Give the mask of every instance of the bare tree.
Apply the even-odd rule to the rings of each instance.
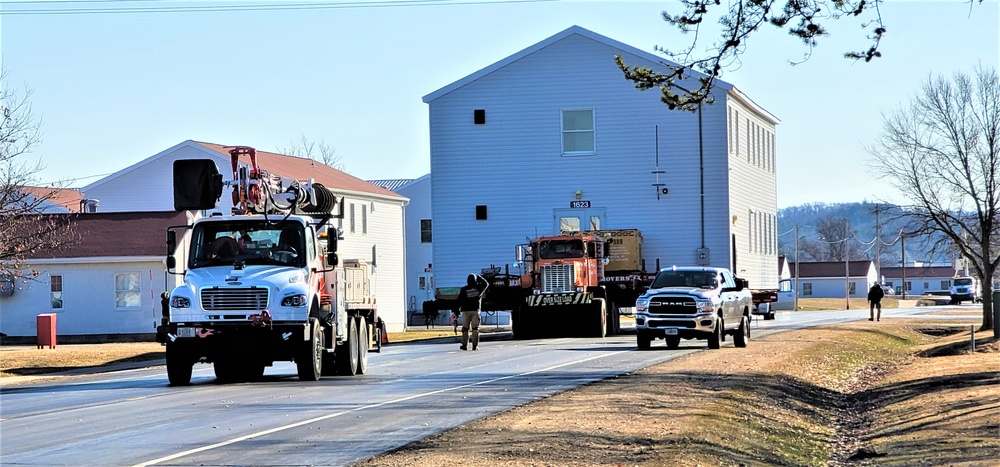
[[[817,244],[823,252],[824,261],[848,261],[852,259],[862,259],[864,255],[860,248],[856,238],[857,232],[848,219],[831,215],[828,215],[817,220],[816,232],[820,239]]]
[[[60,187],[50,187],[30,192],[28,188],[38,184],[37,175],[43,168],[40,160],[28,160],[33,149],[40,141],[40,122],[34,118],[29,99],[31,91],[27,88],[20,94],[6,86],[7,73],[0,73],[0,82],[4,83],[0,92],[0,108],[2,112],[0,123],[0,276],[18,279],[32,277],[32,272],[24,270],[23,261],[41,251],[54,251],[74,240],[68,228],[66,216],[43,215],[44,207]]]
[[[703,103],[712,103],[711,90],[716,79],[720,78],[724,69],[738,63],[746,48],[749,37],[766,25],[785,30],[805,44],[806,50],[803,61],[808,59],[819,38],[829,34],[822,24],[846,17],[859,18],[867,32],[870,45],[866,50],[848,52],[843,55],[848,59],[869,61],[881,55],[878,48],[886,29],[878,6],[885,0],[737,0],[728,2],[724,5],[718,0],[679,0],[684,12],[674,15],[666,11],[662,12],[663,20],[685,33],[694,32],[694,37],[687,48],[675,52],[658,46],[657,51],[665,55],[673,63],[665,63],[669,72],[663,73],[644,67],[629,67],[619,55],[615,59],[627,79],[634,82],[638,89],[660,88],[661,100],[671,109],[695,110]],[[706,48],[698,43],[704,20],[717,14],[722,14],[718,21],[720,29],[718,39]],[[685,88],[697,77],[696,88]],[[968,0],[971,9],[973,2],[982,3],[982,0]],[[708,50],[703,55],[699,50]]]
[[[278,149],[279,153],[296,157],[315,160],[335,169],[342,171],[346,171],[346,165],[341,156],[337,155],[335,149],[322,140],[318,142],[308,139],[303,133],[298,141],[291,141],[290,146]]]
[[[909,103],[883,116],[884,128],[877,143],[868,149],[874,160],[874,169],[895,185],[913,204],[906,209],[911,235],[943,234],[948,247],[954,248],[966,259],[983,284],[983,330],[994,329],[994,338],[1000,340],[1000,318],[991,312],[993,283],[1000,261],[1000,138],[1000,80],[995,69],[978,67],[974,76],[957,73],[949,80],[943,77],[930,77]]]

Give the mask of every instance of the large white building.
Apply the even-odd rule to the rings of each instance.
[[[493,265],[516,272],[514,247],[529,238],[562,230],[639,229],[643,233],[646,270],[673,265],[704,265],[732,267],[755,288],[777,288],[775,126],[778,120],[727,82],[716,82],[715,101],[696,112],[670,110],[660,102],[658,91],[640,92],[625,78],[613,59],[621,55],[627,64],[667,71],[659,57],[582,28],[576,25],[425,96],[430,120],[434,278],[438,286],[460,286],[468,273]]]
[[[82,256],[57,252],[50,258],[33,258],[30,267],[38,268],[41,280],[17,285],[21,288],[12,297],[0,297],[0,331],[10,336],[34,335],[34,317],[40,313],[57,313],[58,333],[63,336],[86,335],[111,335],[155,332],[145,318],[159,319],[159,293],[173,288],[181,280],[180,276],[167,274],[164,262],[166,226],[156,223],[153,231],[143,235],[155,236],[155,249],[147,244],[141,256],[126,260],[142,262],[136,265],[119,265],[125,255],[112,248],[97,251],[92,248],[94,237],[80,238],[82,247],[96,256]],[[259,167],[283,178],[300,180],[313,179],[333,191],[343,203],[344,217],[336,221],[345,239],[339,243],[339,257],[343,260],[357,258],[372,264],[374,288],[380,314],[390,333],[404,330],[406,317],[405,274],[404,207],[408,200],[403,196],[312,160],[258,151],[257,160]],[[82,188],[82,196],[90,205],[99,207],[98,214],[133,213],[131,222],[147,222],[160,214],[173,216],[173,161],[183,159],[209,159],[215,161],[225,181],[233,179],[230,155],[225,146],[188,140],[167,149]],[[96,297],[101,292],[89,287],[94,282],[117,271],[138,272],[144,282],[150,276],[149,286],[142,286],[141,325],[120,318],[125,315]],[[52,275],[60,276],[61,286],[68,291],[62,296],[60,309],[53,306]],[[218,203],[218,212],[231,212],[232,202],[227,189]],[[137,226],[121,224],[120,231],[109,231],[108,235],[124,234]],[[245,167],[250,161],[245,158],[238,163]],[[74,279],[59,271],[72,271]],[[189,219],[168,225],[184,225]],[[107,279],[114,288],[117,279]],[[131,288],[136,282],[129,278],[127,282]],[[76,320],[74,316],[86,316],[86,320]],[[70,286],[79,293],[68,293]]]

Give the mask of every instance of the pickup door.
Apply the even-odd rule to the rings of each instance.
[[[732,328],[739,325],[742,312],[742,304],[740,298],[741,294],[737,290],[736,282],[731,272],[727,270],[722,270],[720,274],[722,282],[721,296],[723,303],[723,316],[725,324],[727,328]]]

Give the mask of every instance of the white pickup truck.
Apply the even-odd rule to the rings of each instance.
[[[636,300],[637,347],[641,350],[649,349],[653,339],[663,338],[668,348],[677,348],[681,339],[707,339],[709,349],[719,349],[727,334],[733,335],[735,347],[745,347],[750,339],[750,314],[753,307],[752,296],[745,280],[734,276],[728,269],[705,267],[673,267],[660,270],[647,291]]]

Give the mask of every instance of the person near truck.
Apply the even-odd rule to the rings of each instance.
[[[870,321],[880,321],[881,311],[882,309],[881,300],[884,296],[884,292],[881,286],[878,282],[875,282],[869,291],[867,298],[870,304]],[[877,308],[877,314],[875,313]]]
[[[467,285],[462,287],[459,294],[459,302],[462,318],[462,342],[460,348],[462,350],[468,350],[468,346],[470,339],[470,329],[471,335],[472,350],[478,350],[479,336],[479,327],[481,323],[481,318],[480,314],[483,296],[485,291],[488,287],[488,282],[480,276],[475,274],[469,274],[467,278]]]

